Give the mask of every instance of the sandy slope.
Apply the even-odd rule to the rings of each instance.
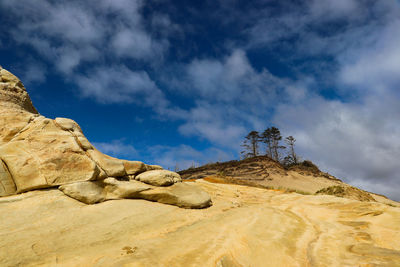
[[[327,173],[320,171],[317,166],[300,164],[286,169],[279,163],[266,156],[260,156],[249,158],[239,161],[235,161],[211,163],[195,168],[190,168],[179,172],[183,179],[190,180],[202,179],[213,180],[222,180],[223,183],[246,185],[265,188],[292,191],[305,194],[314,194],[318,193],[338,196],[361,201],[374,201],[400,207],[400,203],[389,199],[384,196],[364,191],[354,187]],[[345,191],[342,193],[332,192],[332,187],[339,187]]]
[[[290,194],[244,186],[208,183],[199,179],[198,184],[212,195],[214,204],[211,208],[200,210],[189,210],[141,200],[116,200],[93,205],[86,205],[67,197],[57,190],[35,191],[16,196],[0,198],[0,266],[212,266],[400,266],[400,209],[375,202],[363,202],[330,196],[309,196]]]

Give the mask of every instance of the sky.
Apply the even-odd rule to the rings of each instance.
[[[400,200],[400,2],[396,0],[312,0],[272,1],[206,0],[202,1],[138,0],[57,1],[51,0],[0,0],[0,64],[22,80],[39,112],[48,118],[63,117],[70,118],[78,122],[89,140],[102,152],[121,158],[138,160],[172,169],[180,169],[212,162],[238,159],[244,137],[252,130],[262,131],[271,126],[279,127],[283,136],[292,135],[297,139],[295,151],[304,159],[312,160],[322,169],[355,186]]]

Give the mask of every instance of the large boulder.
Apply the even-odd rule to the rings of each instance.
[[[158,187],[145,184],[138,181],[120,181],[114,178],[108,178],[102,181],[88,182],[86,181],[73,183],[60,186],[59,189],[65,194],[75,199],[88,204],[92,204],[115,199],[144,199],[156,202],[173,205],[184,208],[189,208],[196,209],[210,207],[212,203],[210,196],[203,190],[198,187],[198,186],[185,183],[177,183],[168,187]]]
[[[53,120],[40,115],[34,107],[24,86],[17,77],[0,67],[0,197],[11,195],[31,190],[58,186],[66,194],[82,202],[90,204],[112,199],[129,198],[144,198],[152,200],[148,195],[141,195],[142,191],[154,190],[155,186],[169,186],[181,181],[179,174],[164,170],[159,165],[148,165],[138,161],[128,161],[111,157],[100,152],[88,141],[79,125],[73,120],[65,118],[57,118]],[[175,201],[177,206],[186,206],[182,204],[185,200]],[[174,204],[169,200],[159,202]]]
[[[208,207],[212,205],[212,201],[208,193],[203,190],[197,186],[186,183],[177,183],[173,185],[168,187],[155,187],[150,190],[147,190],[140,193],[140,198],[166,204],[174,205],[179,207],[186,208],[197,209],[204,208]]]

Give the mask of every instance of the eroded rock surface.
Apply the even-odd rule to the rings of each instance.
[[[159,187],[150,185],[137,181],[120,181],[114,178],[108,178],[101,181],[86,181],[73,183],[60,186],[59,189],[65,194],[86,204],[93,204],[102,202],[106,200],[125,199],[143,199],[166,204],[174,205],[182,208],[197,209],[209,207],[212,203],[210,196],[203,190],[196,186],[183,183],[177,183],[170,186]]]
[[[155,186],[170,186],[181,181],[179,174],[164,170],[159,166],[145,164],[139,161],[130,161],[113,158],[98,151],[85,137],[80,127],[75,121],[65,118],[57,118],[53,120],[40,115],[34,107],[24,86],[17,77],[0,67],[0,197],[11,195],[36,189],[60,186],[62,191],[69,196],[85,203],[91,204],[113,199],[130,198],[144,198],[164,203],[190,208],[206,207],[212,204],[207,200],[199,206],[197,200],[192,204],[188,202],[187,194],[182,191],[177,191],[172,188],[168,190],[174,193],[175,200],[153,197],[138,194],[143,190],[153,191]],[[203,199],[205,192],[189,188],[191,194],[199,193],[198,199]]]
[[[143,200],[125,200],[101,202],[95,205],[85,205],[66,196],[58,190],[36,191],[0,198],[0,266],[172,266],[176,267],[199,266],[210,267],[219,266],[252,266],[257,267],[272,266],[400,266],[400,209],[376,202],[364,202],[326,195],[311,196],[281,192],[239,185],[210,183],[201,179],[194,182],[182,182],[170,187],[156,187],[156,191],[167,189],[181,184],[195,186],[213,197],[213,206],[206,209],[184,209]]]

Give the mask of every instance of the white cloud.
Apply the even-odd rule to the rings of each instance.
[[[400,188],[400,181],[398,173],[398,158],[400,158],[400,145],[398,141],[400,134],[400,108],[392,104],[400,99],[394,96],[389,96],[385,99],[368,96],[361,100],[361,103],[346,103],[328,100],[315,96],[297,104],[281,104],[277,110],[274,121],[283,131],[296,137],[299,154],[311,159],[324,169],[352,184],[362,184],[366,190],[388,194],[393,198],[400,199],[400,195],[394,191],[379,191],[385,184]],[[374,184],[381,184],[380,188],[374,188]]]
[[[94,142],[93,145],[100,151],[108,155],[113,156],[119,158],[123,158],[132,159],[138,155],[137,151],[132,145],[124,143],[123,140],[113,140],[110,142]]]
[[[184,124],[179,127],[179,132],[187,136],[196,136],[211,142],[218,145],[228,147],[233,147],[239,143],[242,138],[246,133],[246,128],[239,124],[226,121],[227,122],[223,122],[223,118],[218,119],[217,117],[212,120],[197,120],[194,113],[196,113],[199,109],[203,109],[203,107],[197,107],[196,110],[191,111],[189,119]],[[212,115],[206,109],[202,115]],[[220,117],[221,117],[221,114],[215,114]]]
[[[265,114],[268,110],[267,106],[275,100],[278,90],[283,90],[284,81],[276,78],[265,70],[259,72],[253,69],[243,50],[234,50],[231,54],[220,60],[200,59],[195,59],[187,65],[181,65],[179,69],[179,81],[173,81],[177,77],[164,78],[164,83],[171,87],[173,91],[194,99],[194,104],[181,113],[180,119],[185,120],[179,128],[179,132],[186,136],[197,136],[219,146],[232,147],[239,142],[246,133],[246,128],[250,126],[255,127],[261,127],[260,113]]]
[[[134,103],[155,108],[156,110],[165,108],[169,103],[166,99],[163,93],[151,79],[145,71],[133,71],[122,65],[120,66],[110,66],[109,68],[99,67],[90,71],[87,75],[77,75],[75,79],[79,86],[84,97],[94,98],[101,103]]]
[[[218,101],[227,102],[231,101],[240,95],[245,97],[249,94],[253,97],[255,93],[260,97],[264,98],[267,92],[260,92],[264,87],[263,82],[270,77],[268,77],[268,73],[257,73],[250,64],[243,50],[234,50],[231,54],[222,60],[211,60],[205,59],[201,60],[195,59],[187,66],[188,81],[190,82],[193,89],[191,92],[208,99],[214,99]]]
[[[219,146],[227,147],[238,151],[243,138],[247,134],[249,129],[261,130],[267,127],[268,119],[277,101],[285,101],[285,97],[290,95],[300,99],[305,96],[305,89],[300,85],[274,76],[265,69],[258,71],[253,68],[243,50],[235,50],[220,60],[212,59],[196,59],[181,68],[185,71],[181,74],[179,83],[172,81],[174,89],[185,95],[198,100],[194,101],[194,105],[187,110],[184,117],[184,122],[179,128],[180,133],[186,136],[197,136]]]
[[[312,16],[318,18],[319,20],[336,19],[345,17],[348,18],[357,17],[353,14],[360,11],[361,6],[359,5],[359,1],[353,0],[337,0],[333,1],[327,0],[312,0],[310,4],[310,12]]]
[[[82,61],[92,60],[94,55],[98,58],[99,51],[96,44],[100,44],[104,38],[104,29],[99,20],[89,11],[85,10],[85,6],[73,1],[66,3],[55,3],[48,1],[42,1],[39,3],[33,3],[29,1],[1,1],[0,7],[6,9],[8,14],[13,15],[16,25],[11,29],[9,33],[18,43],[31,45],[40,55],[55,63],[57,68],[62,72],[69,73]],[[95,50],[95,53],[87,53],[89,50]]]
[[[151,39],[148,35],[143,32],[133,32],[128,29],[124,29],[116,34],[112,42],[113,48],[120,57],[122,55],[131,56],[135,58],[140,58],[148,55],[151,51]]]
[[[400,81],[400,16],[399,19],[393,21],[381,28],[371,36],[370,35],[366,44],[362,39],[358,47],[352,49],[348,52],[346,57],[338,56],[342,65],[339,76],[343,83],[357,87],[362,90],[374,90],[378,91],[384,88],[395,88]]]
[[[33,60],[28,60],[26,65],[25,63],[24,65],[22,73],[21,78],[25,85],[29,85],[35,83],[41,83],[45,81],[46,77],[46,68],[44,65]]]
[[[169,44],[165,37],[156,39],[152,35],[150,30],[146,31],[142,18],[141,9],[144,2],[137,0],[131,1],[123,0],[113,1],[105,0],[99,1],[94,5],[88,2],[73,1],[63,2],[56,2],[47,0],[34,3],[26,0],[16,1],[9,1],[5,0],[0,2],[0,8],[6,10],[15,25],[7,33],[18,43],[32,46],[40,55],[56,66],[59,71],[66,75],[72,74],[82,63],[92,62],[98,62],[104,57],[116,58],[127,57],[138,60],[161,59],[163,54],[168,48]]]

